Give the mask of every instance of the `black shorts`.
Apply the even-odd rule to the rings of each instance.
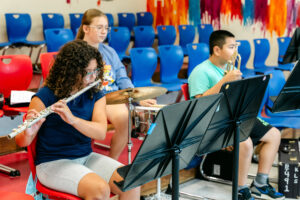
[[[250,138],[252,139],[253,145],[257,145],[258,144],[260,139],[273,127],[268,123],[261,119],[257,117],[252,130],[251,129]]]

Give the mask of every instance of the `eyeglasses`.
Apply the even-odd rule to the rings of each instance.
[[[94,28],[98,31],[104,31],[102,30],[109,32],[111,31],[111,27],[103,26],[99,25],[101,26],[92,25],[89,25],[89,27]]]
[[[96,68],[98,69],[96,69],[91,72],[86,72],[86,75],[83,77],[88,81],[92,79],[92,75],[95,75],[97,77],[100,73],[100,69]]]

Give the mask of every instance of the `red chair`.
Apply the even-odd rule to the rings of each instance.
[[[1,118],[4,114],[4,111],[2,110],[0,110],[0,116]]]
[[[30,195],[24,193],[12,192],[4,191],[0,191],[0,199],[3,200],[34,200],[34,197]]]
[[[43,80],[45,80],[48,75],[51,68],[54,62],[55,56],[56,56],[58,52],[50,52],[48,53],[43,53],[40,55],[40,59],[42,72]]]
[[[55,200],[67,199],[70,200],[81,200],[81,198],[67,193],[56,191],[45,186],[40,183],[38,179],[37,178],[36,188],[39,192],[47,196],[47,198]],[[36,151],[35,146],[36,148],[36,144],[37,136],[27,148],[28,152],[28,158],[33,179],[35,180],[36,174],[36,167],[34,161],[36,157]]]
[[[184,83],[186,84],[181,85],[181,90],[185,99],[186,100],[190,100],[188,87],[188,83]]]
[[[0,93],[3,93],[4,97],[5,98],[9,98],[12,90],[27,90],[29,86],[32,79],[33,72],[31,60],[29,56],[25,55],[6,55],[4,56],[0,56]],[[26,112],[28,109],[28,107],[12,107],[8,105],[4,105],[2,110],[6,113],[7,112],[17,114],[20,112]]]

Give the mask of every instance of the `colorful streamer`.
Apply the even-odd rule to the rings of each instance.
[[[189,22],[191,25],[198,26],[196,25],[201,24],[200,9],[200,0],[189,0],[189,5],[192,5],[190,6],[189,7]]]
[[[295,19],[296,19],[295,17],[296,13],[295,0],[287,0],[287,18],[286,22],[287,30],[287,35],[290,36],[293,29],[295,25]]]
[[[201,0],[200,4],[201,12],[201,23],[204,24],[211,24],[219,29],[220,29],[220,16],[221,4],[222,0]]]
[[[286,0],[270,0],[270,4],[268,7],[268,17],[266,21],[266,26],[271,35],[272,35],[274,31],[278,36],[283,36],[284,33],[286,28],[287,14],[287,4]]]
[[[248,25],[252,25],[254,20],[254,1],[252,0],[245,0],[245,2],[243,6],[243,24],[247,26]]]
[[[221,7],[221,15],[222,13],[225,17],[225,21],[226,19],[227,23],[229,23],[229,19],[233,20],[234,19],[239,19],[241,21],[243,20],[242,11],[242,5],[241,0],[222,0]]]

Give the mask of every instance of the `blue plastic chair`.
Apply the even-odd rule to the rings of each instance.
[[[111,27],[115,26],[114,25],[114,19],[112,14],[110,13],[105,13],[107,17],[108,21],[108,25]]]
[[[158,40],[158,45],[173,45],[175,41],[176,37],[176,31],[174,26],[170,25],[159,25],[161,26],[157,26]]]
[[[243,77],[247,77],[254,76],[256,75],[254,70],[252,69],[248,69],[246,66],[250,56],[251,52],[251,48],[250,44],[248,40],[237,40],[240,44],[238,47],[238,53],[239,53],[241,57],[241,61],[240,70],[243,74]]]
[[[291,37],[279,37],[277,38],[278,48],[278,66],[279,68],[284,70],[291,71],[293,69],[294,65],[293,63],[282,64],[284,56],[289,45],[291,40]]]
[[[112,27],[111,31],[108,38],[109,46],[111,46],[116,51],[119,56],[120,60],[123,60],[124,58],[128,58],[130,57],[126,55],[126,51],[129,45],[130,41],[130,32],[128,28],[126,27]]]
[[[189,60],[188,65],[188,69],[187,71],[188,77],[192,71],[196,66],[204,61],[209,58],[209,48],[208,44],[204,43],[190,43],[192,44],[187,44],[187,49]]]
[[[187,56],[187,50],[186,45],[190,43],[193,43],[195,36],[195,30],[194,26],[190,25],[180,25],[178,26],[179,32],[179,45],[181,46],[185,56],[186,54]]]
[[[133,29],[134,34],[135,36],[134,47],[152,47],[152,46],[154,42],[155,36],[155,32],[153,27],[151,26],[135,26]]]
[[[70,26],[73,33],[74,37],[77,35],[77,31],[81,24],[82,19],[83,15],[82,13],[71,13],[69,14],[70,22]]]
[[[8,39],[10,43],[14,46],[37,46],[45,44],[45,41],[29,41],[26,39],[31,29],[31,18],[29,14],[25,13],[7,13],[5,14],[6,22],[6,26]]]
[[[35,47],[38,48],[38,52],[35,60],[34,67],[36,67],[37,69],[39,57],[42,50],[45,45],[45,40],[39,41],[29,41],[28,42],[27,37],[31,29],[31,18],[29,14],[27,13],[6,13],[5,15],[6,23],[6,27],[8,39],[9,43],[14,47],[20,47],[25,46],[30,47],[29,56],[30,57],[32,57],[33,48]]]
[[[209,45],[209,38],[211,34],[213,31],[213,26],[210,24],[200,24],[198,25],[199,41],[197,42],[201,43],[205,43]]]
[[[169,90],[169,91],[173,90],[174,91],[181,90],[181,86],[183,83],[187,83],[187,79],[179,79],[178,76],[180,70],[183,64],[183,61],[184,57],[183,52],[180,46],[174,45],[163,45],[158,47],[159,54],[160,60],[160,82],[163,84],[173,84],[169,87],[167,87],[163,86]]]
[[[260,118],[271,125],[280,129],[284,128],[288,128],[299,129],[300,127],[300,117],[286,116],[271,116],[264,112],[262,114],[263,108],[266,108],[265,105],[267,101],[269,91],[269,86],[268,86],[263,99],[258,113],[258,117]],[[268,74],[271,72],[269,71],[266,73]],[[275,71],[277,71],[276,69]]]
[[[43,31],[47,30],[45,29],[58,28],[64,28],[64,18],[62,14],[56,13],[42,13],[41,16],[42,16],[43,26]]]
[[[50,52],[54,52],[59,51],[60,48],[66,43],[70,41],[74,40],[74,36],[72,31],[70,30],[72,29],[46,29],[45,32],[45,36],[47,47],[47,51]]]
[[[274,69],[278,69],[278,66],[267,66],[265,63],[270,51],[270,47],[269,40],[264,38],[261,39],[254,39],[254,47],[255,51],[253,64],[255,73],[256,72],[263,73],[270,71]]]
[[[291,111],[276,113],[272,113],[269,108],[270,108],[273,106],[273,102],[271,99],[271,97],[278,96],[286,81],[285,82],[285,77],[283,72],[279,70],[271,70],[273,71],[269,71],[268,74],[272,74],[268,85],[268,90],[266,104],[266,108],[265,110],[266,114],[272,117],[272,116],[279,117],[283,116],[284,117],[288,116],[291,117],[300,117],[300,110]]]
[[[152,48],[148,47],[146,48],[133,48],[130,50],[131,66],[131,80],[135,87],[155,86],[159,86],[159,84],[156,84],[152,82],[152,77],[156,69],[157,65],[157,56],[156,51]]]
[[[153,24],[153,16],[151,12],[138,12],[136,13],[137,17],[137,25],[140,26],[152,26]]]
[[[118,13],[118,19],[119,27],[127,27],[131,32],[132,30],[135,25],[135,15],[132,13]]]

